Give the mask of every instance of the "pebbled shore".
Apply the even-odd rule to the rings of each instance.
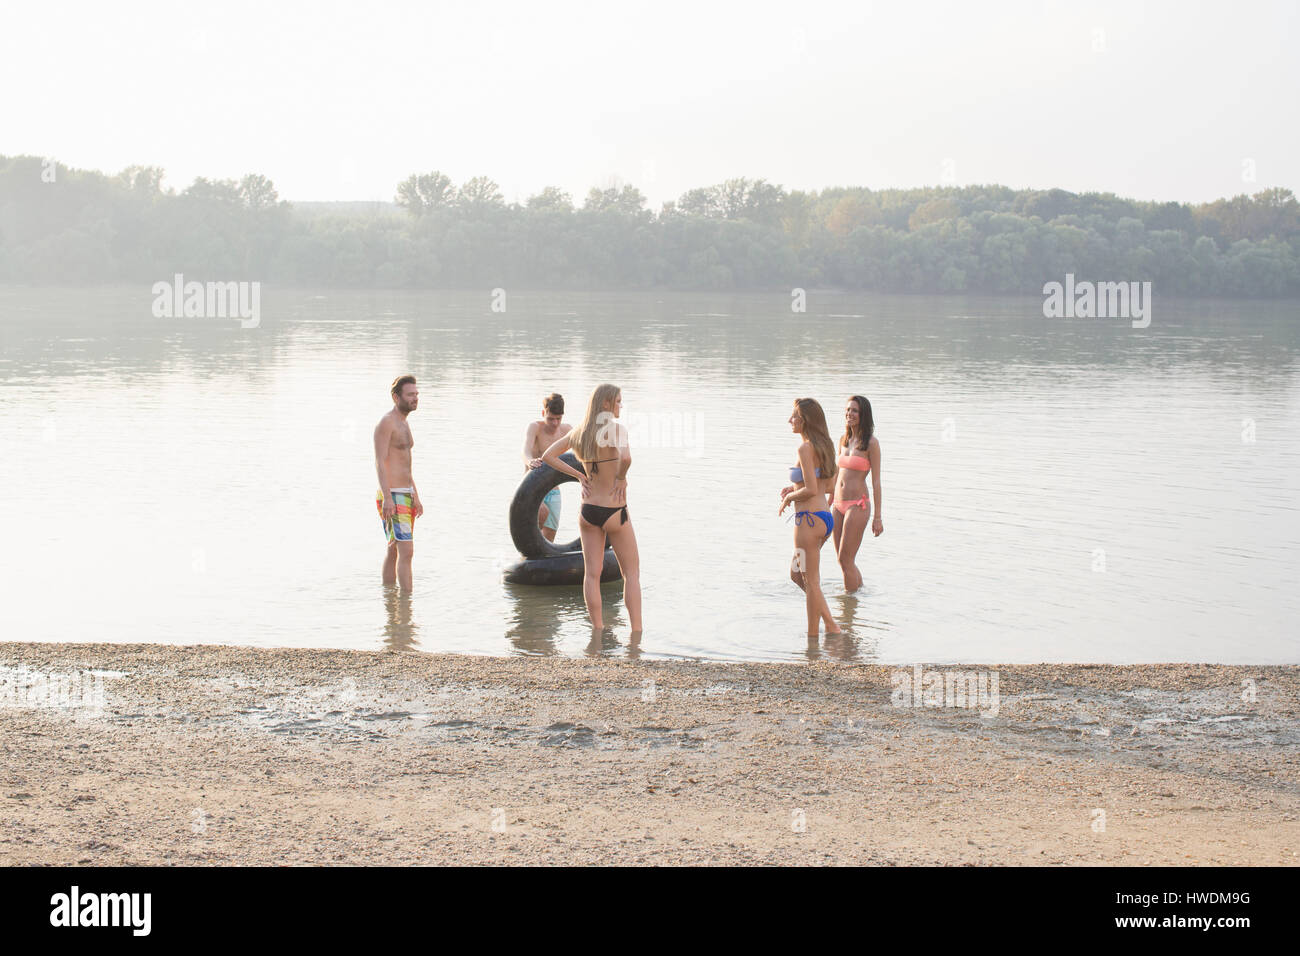
[[[1300,667],[1038,665],[999,667],[996,716],[965,708],[902,707],[891,704],[891,674],[905,669],[842,663],[754,664],[431,655],[413,653],[201,647],[0,643],[0,864],[726,864],[1296,864],[1300,850]],[[42,687],[37,675],[74,677],[87,689],[100,669],[101,712]]]

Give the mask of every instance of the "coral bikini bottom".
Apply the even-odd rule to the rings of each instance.
[[[832,504],[833,508],[843,514],[851,507],[859,507],[866,511],[869,507],[868,497],[864,494],[861,498],[853,500],[835,500]]]

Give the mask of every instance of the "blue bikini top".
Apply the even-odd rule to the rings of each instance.
[[[795,466],[790,469],[789,475],[792,482],[802,483],[804,479],[802,470],[800,466]],[[818,466],[815,472],[816,477],[821,478],[823,477],[821,468]]]

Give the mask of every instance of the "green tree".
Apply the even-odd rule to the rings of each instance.
[[[162,194],[163,169],[159,167],[132,165],[118,173],[117,179],[127,190],[136,195],[152,197]]]
[[[526,203],[527,209],[542,211],[572,212],[574,207],[571,195],[557,187],[549,186],[543,189],[541,193],[531,196]]]
[[[449,205],[455,197],[451,179],[441,172],[436,170],[430,173],[421,175],[412,175],[398,185],[395,201],[399,206],[405,207],[411,215],[418,217]]]
[[[644,210],[646,199],[635,186],[625,185],[620,189],[611,187],[603,190],[593,187],[589,192],[583,206],[584,210],[594,212],[613,210],[639,217]]]
[[[266,177],[255,174],[249,174],[242,179],[239,186],[239,194],[245,207],[256,210],[268,209],[276,205],[279,197],[271,180]]]
[[[504,201],[498,185],[488,177],[479,176],[470,179],[462,186],[457,194],[456,201],[459,206],[472,209],[481,209],[489,207],[502,206]]]
[[[199,176],[183,193],[184,197],[204,203],[216,203],[237,206],[242,204],[243,200],[238,183],[234,179],[218,180],[210,180]]]

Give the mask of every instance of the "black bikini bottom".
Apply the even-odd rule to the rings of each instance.
[[[582,517],[592,524],[598,527],[603,527],[607,520],[615,513],[621,511],[623,516],[620,524],[626,524],[628,520],[627,506],[605,507],[592,504],[582,504],[580,512]]]

